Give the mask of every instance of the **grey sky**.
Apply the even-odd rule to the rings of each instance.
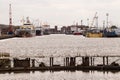
[[[66,25],[70,25],[74,23],[72,22],[78,22],[80,25],[80,21],[83,20],[83,24],[87,24],[87,18],[89,18],[91,24],[91,22],[95,14],[95,12],[98,12],[99,21],[99,25],[102,26],[103,19],[104,20],[106,20],[106,13],[109,13],[109,20],[110,24],[114,24],[118,26],[120,26],[120,0],[0,0],[0,24],[8,24],[9,12],[9,3],[13,4],[12,5],[12,8],[13,24],[18,25],[20,25],[20,21],[24,15],[24,17],[25,17],[29,16],[32,22],[37,22],[36,20],[40,19],[39,20],[39,22],[46,22],[51,25],[60,25],[58,26]]]

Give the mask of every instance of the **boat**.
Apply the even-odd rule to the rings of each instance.
[[[83,33],[82,29],[81,31],[77,31],[73,32],[73,35],[82,35],[82,31]]]
[[[101,33],[87,33],[86,37],[92,38],[96,38],[103,37],[103,34]]]
[[[118,37],[118,35],[116,34],[118,34],[117,30],[113,29],[107,29],[103,30],[103,36],[106,37]],[[119,33],[119,35],[120,35],[120,34]]]
[[[15,30],[15,36],[18,37],[32,37],[36,35],[36,33],[34,25],[30,23],[28,16],[27,19],[26,23],[25,23],[21,26],[20,27],[20,28]]]
[[[36,35],[37,36],[41,36],[42,35],[42,31],[41,27],[35,27]]]
[[[103,37],[103,33],[99,30],[95,29],[91,30],[90,30],[86,32],[85,36],[91,38],[98,38]]]
[[[74,32],[73,35],[82,35],[82,33],[78,32]]]
[[[120,37],[120,28],[116,28],[118,29],[115,29],[115,34],[116,32],[117,37]]]

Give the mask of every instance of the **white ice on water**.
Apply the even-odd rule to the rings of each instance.
[[[5,52],[10,53],[10,55],[14,57],[25,56],[67,56],[84,55],[119,55],[120,53],[120,38],[86,38],[82,36],[67,35],[61,34],[52,34],[54,35],[39,36],[28,38],[15,38],[3,40],[0,41],[0,52]]]

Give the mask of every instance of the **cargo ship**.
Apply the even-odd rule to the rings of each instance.
[[[25,22],[22,26],[21,25],[19,29],[16,29],[15,34],[16,37],[32,37],[36,35],[36,33],[34,25],[30,23],[28,16],[27,18],[26,21],[27,19],[26,24]]]

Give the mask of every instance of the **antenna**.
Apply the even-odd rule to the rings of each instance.
[[[13,34],[13,30],[12,23],[12,13],[11,4],[9,4],[9,27],[8,34]]]

